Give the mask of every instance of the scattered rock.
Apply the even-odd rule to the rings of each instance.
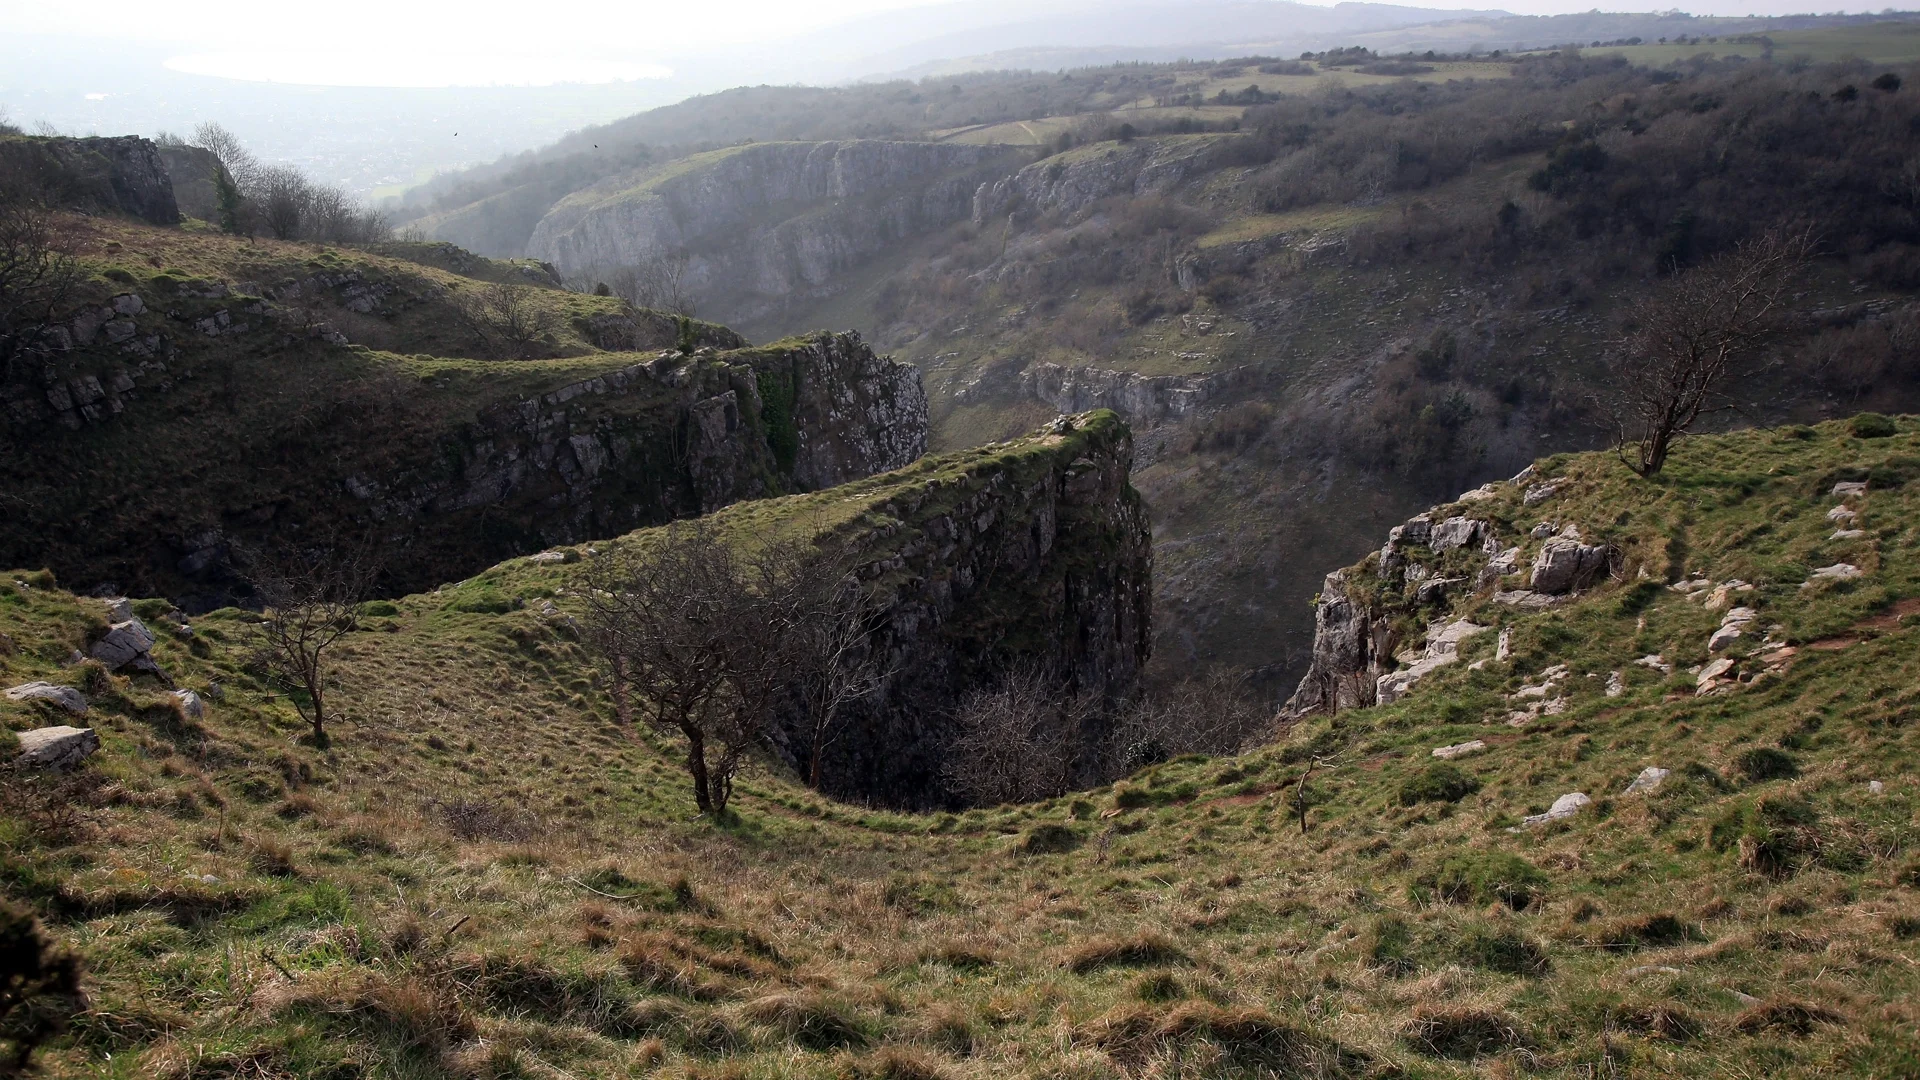
[[[1526,610],[1544,610],[1557,604],[1560,598],[1531,590],[1516,590],[1512,591],[1497,591],[1492,598],[1495,603],[1517,607]]]
[[[1857,579],[1863,575],[1860,569],[1852,564],[1842,562],[1814,570],[1803,587],[1825,580],[1840,581]]]
[[[1708,648],[1710,653],[1723,651],[1742,637],[1746,629],[1757,617],[1757,610],[1746,607],[1737,607],[1728,611],[1723,618],[1720,628],[1710,637]]]
[[[1483,501],[1497,497],[1498,492],[1496,485],[1490,483],[1461,494],[1456,501],[1463,503],[1471,503]]]
[[[107,617],[109,623],[116,623],[129,621],[135,619],[130,600],[124,597],[106,599]]]
[[[1625,790],[1625,794],[1630,795],[1650,793],[1658,789],[1671,774],[1671,770],[1649,766],[1641,771]]]
[[[137,295],[129,293],[117,295],[111,299],[110,303],[114,311],[121,315],[130,316],[142,314],[145,310],[143,300]]]
[[[1494,658],[1495,662],[1504,662],[1511,656],[1512,627],[1501,628],[1496,644]]]
[[[1618,550],[1610,545],[1588,545],[1564,533],[1547,540],[1535,560],[1528,587],[1535,592],[1556,595],[1579,591],[1591,585],[1611,572],[1618,557]]]
[[[1662,654],[1647,654],[1633,662],[1635,665],[1657,670],[1664,674],[1671,674],[1673,670],[1673,665],[1665,660]]]
[[[1465,756],[1486,749],[1486,744],[1480,740],[1472,740],[1463,743],[1437,748],[1430,752],[1433,757],[1445,760],[1450,760]]]
[[[1749,583],[1735,579],[1727,582],[1713,589],[1705,602],[1705,607],[1710,610],[1717,610],[1728,606],[1736,594],[1749,593],[1754,591],[1754,586]]]
[[[1705,695],[1726,688],[1722,683],[1731,681],[1730,676],[1737,664],[1732,658],[1721,657],[1704,666],[1697,674],[1696,695]]]
[[[1486,534],[1487,526],[1485,522],[1464,517],[1453,517],[1445,520],[1433,527],[1429,546],[1436,552],[1440,552],[1477,545]]]
[[[1624,674],[1618,670],[1609,674],[1604,693],[1607,698],[1616,698],[1622,696],[1625,691]]]
[[[1864,531],[1859,529],[1840,529],[1831,534],[1830,540],[1851,540],[1863,538],[1866,535]]]
[[[180,702],[182,713],[190,719],[202,719],[206,713],[205,704],[200,695],[189,689],[182,688],[172,691],[172,696]]]
[[[17,733],[21,751],[15,759],[17,765],[28,768],[62,770],[76,766],[100,748],[100,738],[93,729],[58,726]]]
[[[1869,782],[1868,787],[1869,792],[1874,795],[1883,795],[1886,787],[1882,781],[1875,780]]]
[[[1836,506],[1828,511],[1826,516],[1829,521],[1849,525],[1853,524],[1858,519],[1858,514],[1853,510],[1844,506]]]
[[[1530,479],[1536,475],[1537,470],[1536,465],[1531,463],[1508,480],[1508,484],[1518,484]]]
[[[527,557],[529,562],[537,564],[546,564],[563,563],[567,560],[565,554],[561,552],[548,551],[532,555]]]
[[[1458,660],[1458,647],[1462,641],[1492,628],[1459,620],[1451,623],[1437,621],[1428,627],[1426,645],[1423,655],[1406,668],[1381,675],[1375,685],[1376,701],[1381,705],[1388,704],[1402,697],[1427,675]]]
[[[1523,493],[1523,504],[1530,507],[1537,505],[1553,497],[1571,481],[1562,477],[1561,479],[1543,482],[1530,487]]]
[[[117,670],[146,656],[156,640],[153,634],[136,618],[114,623],[108,633],[92,646],[90,652],[93,658],[99,660],[111,670]]]
[[[1592,800],[1585,793],[1573,792],[1562,796],[1555,801],[1549,810],[1544,813],[1525,817],[1522,823],[1523,827],[1530,827],[1565,819],[1576,815],[1585,807],[1591,804]]]
[[[1640,965],[1627,970],[1624,974],[1628,979],[1636,979],[1658,974],[1667,975],[1678,975],[1683,973],[1681,969],[1664,965]]]
[[[1689,580],[1683,580],[1668,587],[1672,590],[1690,595],[1711,588],[1713,584],[1711,580],[1704,578],[1698,578]]]
[[[1444,600],[1447,594],[1466,582],[1466,578],[1435,578],[1421,583],[1417,586],[1415,598],[1417,604],[1422,605],[1436,604]]]
[[[1545,539],[1554,535],[1558,532],[1559,527],[1556,523],[1549,521],[1543,521],[1535,525],[1528,535],[1533,539]]]
[[[1500,579],[1517,571],[1521,548],[1516,546],[1499,551],[1478,572],[1475,579],[1475,589],[1482,588],[1494,584]]]
[[[88,710],[88,704],[83,694],[76,688],[51,684],[41,681],[33,681],[10,688],[5,691],[6,698],[13,701],[46,700],[74,715],[85,715]]]
[[[1866,495],[1868,486],[1866,482],[1843,482],[1835,483],[1830,492],[1830,496],[1843,498]]]

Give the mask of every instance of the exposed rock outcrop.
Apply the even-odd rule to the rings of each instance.
[[[14,760],[16,766],[29,769],[63,771],[77,766],[100,748],[100,738],[94,729],[57,726],[17,733],[20,750]]]
[[[1068,418],[1029,439],[970,452],[958,459],[929,459],[920,467],[941,470],[862,518],[847,538],[869,558],[861,573],[884,598],[874,640],[891,675],[883,691],[850,709],[849,736],[827,748],[823,784],[836,794],[916,808],[954,804],[943,770],[949,745],[958,733],[950,714],[967,690],[989,684],[1016,664],[1037,665],[1055,674],[1063,694],[1081,692],[1109,698],[1127,694],[1148,657],[1151,641],[1152,561],[1148,511],[1130,483],[1132,435],[1114,413],[1100,412]],[[808,758],[805,731],[794,728],[784,749],[796,764]]]
[[[673,252],[687,255],[683,285],[701,298],[704,307],[734,321],[755,317],[795,297],[832,295],[842,274],[901,240],[967,219],[974,191],[988,177],[1002,175],[1022,158],[1010,148],[945,143],[862,141],[754,144],[716,151],[608,180],[565,198],[543,217],[527,243],[527,253],[569,272],[647,264]]]
[[[1465,640],[1491,628],[1447,614],[1469,596],[1528,610],[1553,606],[1619,572],[1622,554],[1613,544],[1584,542],[1577,527],[1545,525],[1516,532],[1483,506],[1509,491],[1526,507],[1525,493],[1549,486],[1562,491],[1570,480],[1533,483],[1532,468],[1504,484],[1488,484],[1391,529],[1384,547],[1357,566],[1329,574],[1316,604],[1314,644],[1308,671],[1282,711],[1293,716],[1389,703],[1403,696],[1429,674],[1454,662]],[[1400,628],[1414,620],[1426,622],[1424,649],[1396,657]],[[1529,548],[1534,552],[1526,589],[1514,581]],[[1509,636],[1503,631],[1496,647],[1497,658],[1505,659]]]
[[[158,519],[119,514],[50,553],[44,539],[60,504],[49,497],[0,528],[0,560],[50,563],[64,577],[172,597],[188,612],[232,602],[237,586],[226,565],[234,541],[257,545],[287,528],[377,532],[389,551],[387,587],[397,591],[428,589],[507,558],[704,513],[737,500],[814,490],[907,465],[927,449],[927,404],[917,368],[876,355],[856,334],[820,335],[757,348],[672,354],[583,374],[531,396],[460,396],[395,367],[348,358],[364,376],[304,384],[306,399],[289,401],[300,416],[330,418],[303,438],[299,468],[284,472],[271,502],[220,502],[224,490],[188,486],[194,479],[134,466],[95,483],[93,496],[108,497],[115,481],[143,491],[142,503],[168,508]],[[131,388],[118,395],[101,377],[75,377],[100,414],[137,396]],[[40,421],[37,454],[58,454],[66,436]],[[257,401],[275,400],[272,388],[241,387]],[[238,436],[271,440],[278,437],[263,424]],[[176,371],[140,384],[139,394],[183,373]],[[182,391],[155,397],[178,410]],[[165,498],[170,483],[190,497]],[[526,387],[526,377],[494,385]]]
[[[1042,215],[1073,215],[1101,200],[1115,196],[1144,196],[1167,193],[1188,177],[1213,169],[1218,154],[1241,136],[1210,134],[1162,137],[1121,144],[1102,143],[1028,165],[1012,175],[979,186],[972,199],[971,216],[977,226],[1014,214],[1035,217]]]
[[[1108,408],[1122,415],[1135,429],[1146,429],[1189,416],[1226,392],[1249,386],[1255,374],[1247,368],[1207,374],[1147,376],[1133,372],[1039,362],[1026,366],[1019,375],[1020,389],[1066,414]]]
[[[174,143],[159,146],[158,151],[169,176],[178,211],[183,216],[213,222],[219,221],[219,178],[231,179],[216,156],[203,148]]]
[[[180,214],[167,164],[155,142],[135,136],[74,138],[62,136],[37,137],[19,136],[0,140],[0,163],[40,186],[57,204],[77,209],[128,214],[158,225],[177,225]]]

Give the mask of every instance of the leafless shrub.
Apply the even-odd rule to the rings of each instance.
[[[72,298],[82,277],[66,235],[60,230],[40,184],[23,170],[8,169],[0,173],[0,382],[14,382],[17,368],[47,345],[54,336],[56,318]]]
[[[1188,753],[1219,755],[1238,753],[1270,730],[1273,712],[1250,689],[1244,675],[1214,668],[1205,673],[1153,688],[1117,713],[1108,736],[1105,770],[1108,777],[1122,777],[1153,763]]]
[[[1674,443],[1689,434],[1703,415],[1735,407],[1727,386],[1749,374],[1762,348],[1785,329],[1781,314],[1800,270],[1814,255],[1819,241],[1810,226],[1776,227],[1699,267],[1676,274],[1658,289],[1652,299],[1638,306],[1638,326],[1620,343],[1614,365],[1612,412],[1616,428],[1615,447],[1622,461],[1640,476],[1660,473]]]
[[[451,833],[462,840],[489,840],[514,841],[528,839],[535,830],[535,822],[530,816],[492,799],[440,801],[434,805]]]
[[[258,663],[283,685],[306,696],[304,705],[296,695],[293,702],[311,726],[314,744],[326,746],[328,653],[332,645],[354,628],[354,608],[369,595],[380,569],[371,545],[334,542],[317,546],[238,551],[243,569],[265,607],[265,619],[259,624]]]
[[[483,286],[462,296],[461,309],[469,324],[483,337],[495,343],[502,352],[514,359],[528,359],[534,356],[542,340],[555,331],[561,322],[558,311],[540,301],[532,287],[498,283]]]
[[[984,805],[1029,801],[1059,794],[1073,785],[1083,730],[1098,711],[1098,702],[1089,696],[1064,692],[1059,680],[1036,668],[1023,668],[1008,674],[996,687],[974,691],[964,699],[952,717],[959,733],[949,748],[946,775],[956,792],[971,802]]]
[[[637,264],[615,268],[606,279],[612,293],[636,308],[661,311],[689,318],[696,314],[696,304],[687,279],[692,256],[684,248],[655,252]]]

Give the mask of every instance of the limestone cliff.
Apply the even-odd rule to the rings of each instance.
[[[58,205],[78,209],[124,213],[160,225],[175,225],[181,218],[168,168],[159,148],[150,140],[133,136],[72,138],[68,137],[0,136],[0,165],[41,189]]]
[[[989,684],[1015,664],[1037,664],[1058,674],[1063,694],[1080,691],[1113,698],[1129,692],[1150,652],[1153,562],[1147,509],[1128,479],[1132,458],[1132,435],[1116,415],[1103,411],[1061,419],[1027,439],[926,460],[844,531],[847,542],[865,554],[862,574],[879,593],[881,613],[874,639],[891,679],[875,698],[852,707],[847,736],[827,748],[823,784],[837,794],[913,808],[953,804],[941,770],[956,732],[950,712],[967,690]],[[804,733],[794,730],[783,747],[797,765],[809,757]],[[859,500],[862,485],[855,485],[844,498]]]
[[[1315,636],[1309,669],[1282,712],[1294,716],[1390,703],[1431,672],[1456,661],[1461,642],[1491,628],[1500,610],[1533,611],[1554,607],[1620,571],[1620,549],[1602,539],[1584,537],[1579,523],[1553,520],[1551,501],[1569,481],[1541,478],[1532,466],[1508,482],[1485,485],[1390,529],[1384,546],[1358,565],[1329,573],[1315,602]]]
[[[756,317],[796,297],[832,295],[842,275],[901,240],[967,219],[976,187],[1024,161],[1020,152],[1003,147],[864,140],[845,142],[755,144],[707,153],[606,181],[564,199],[541,220],[528,243],[527,253],[571,272],[642,264],[674,251],[688,255],[685,284],[706,309],[731,322]]]
[[[1217,135],[1163,136],[1124,144],[1102,143],[1045,159],[997,180],[981,184],[972,199],[971,218],[979,226],[1016,214],[1028,220],[1043,215],[1073,215],[1108,197],[1166,194],[1185,180],[1218,167],[1219,156],[1235,143],[1239,136]]]
[[[344,349],[308,353],[295,373],[275,357],[174,352],[109,361],[83,350],[64,361],[50,391],[14,400],[14,425],[0,428],[0,455],[17,465],[13,488],[23,504],[0,525],[0,562],[52,566],[65,580],[171,597],[192,608],[231,601],[230,549],[293,534],[373,531],[388,549],[389,590],[425,589],[545,545],[606,537],[750,498],[816,489],[905,465],[926,451],[926,402],[917,369],[874,354],[856,335],[821,335],[753,349],[664,354],[644,361],[613,355],[540,365],[478,367]]]

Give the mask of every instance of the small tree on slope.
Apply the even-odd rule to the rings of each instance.
[[[1818,244],[1810,227],[1777,227],[1717,258],[1668,279],[1639,310],[1636,329],[1620,342],[1614,362],[1611,410],[1616,427],[1615,448],[1622,461],[1640,476],[1654,476],[1662,470],[1674,444],[1690,432],[1703,415],[1736,407],[1728,394],[1729,384],[1753,373],[1762,348],[1783,330],[1782,314],[1800,272]]]

